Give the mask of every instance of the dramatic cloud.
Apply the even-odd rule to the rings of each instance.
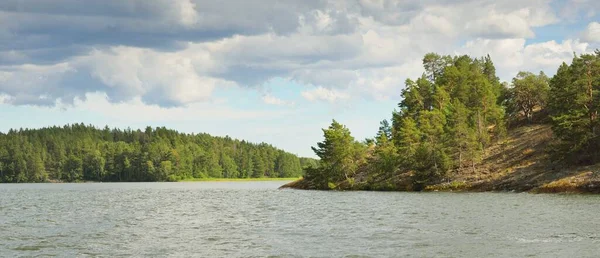
[[[115,0],[93,1],[63,0],[54,1],[36,0],[23,1],[19,0],[7,0],[0,3],[0,18],[4,33],[11,41],[1,45],[1,50],[18,49],[23,51],[41,48],[61,48],[73,46],[84,47],[92,45],[122,45],[168,49],[178,49],[180,42],[217,40],[238,34],[245,35],[254,35],[267,33],[286,34],[296,31],[302,24],[300,17],[304,17],[305,22],[320,22],[323,18],[328,18],[328,27],[334,31],[352,31],[352,23],[347,20],[345,16],[329,12],[322,13],[317,12],[326,7],[326,3],[318,0],[294,1],[278,1],[274,0],[254,1],[236,0],[232,1],[178,0],[135,0],[127,1]],[[60,49],[64,55],[69,55],[67,49]]]
[[[183,53],[167,53],[144,49],[125,47],[116,47],[104,51],[94,50],[87,55],[71,59],[67,62],[51,65],[25,65],[4,67],[4,71],[0,71],[0,91],[11,96],[10,103],[15,104],[26,104],[53,105],[57,99],[67,103],[72,103],[75,97],[85,98],[85,93],[96,92],[105,92],[111,101],[116,102],[127,101],[137,97],[141,98],[146,104],[158,104],[164,106],[178,106],[198,102],[209,99],[213,90],[217,86],[227,86],[233,84],[220,79],[202,75],[197,72],[191,56],[187,56]]]
[[[444,27],[443,33],[458,33],[465,30],[470,36],[487,36],[495,38],[502,37],[530,37],[534,35],[530,28],[544,26],[558,21],[548,0],[534,1],[509,0],[503,1],[481,0],[464,0],[460,1],[440,0],[415,0],[404,1],[400,0],[380,1],[360,0],[359,4],[364,15],[372,17],[381,23],[395,25],[403,25],[418,21],[425,24],[424,28]]]
[[[420,60],[425,53],[491,55],[502,79],[508,79],[518,71],[531,69],[550,70],[562,61],[568,61],[574,52],[589,52],[590,42],[598,42],[598,22],[591,22],[581,38],[550,40],[528,44],[528,40],[536,38],[536,29],[554,24],[570,14],[584,11],[566,5],[556,9],[549,0],[521,1],[463,0],[459,1],[441,0],[304,0],[226,1],[204,0],[108,0],[99,2],[71,0],[5,0],[0,3],[0,93],[3,102],[15,105],[41,105],[72,104],[76,99],[85,100],[89,93],[105,94],[110,103],[122,103],[136,100],[148,105],[173,108],[211,101],[215,92],[223,88],[260,88],[269,81],[277,77],[304,85],[309,89],[297,94],[309,101],[339,102],[358,97],[377,100],[397,96],[406,78],[418,76],[422,72]],[[597,1],[569,0],[587,6],[588,15],[596,15]],[[286,101],[265,94],[261,101],[274,105],[290,105]]]

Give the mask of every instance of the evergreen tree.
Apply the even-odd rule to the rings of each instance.
[[[176,180],[194,177],[235,177],[292,175],[296,176],[301,175],[300,160],[297,156],[279,150],[268,144],[255,144],[226,137],[215,137],[205,134],[183,134],[164,128],[153,128],[147,127],[143,130],[99,129],[81,124],[69,125],[32,130],[11,130],[6,134],[0,133],[0,182],[37,182],[50,180],[67,181],[89,180],[94,181],[155,181]],[[277,166],[282,154],[285,158],[282,166]],[[314,162],[314,158],[303,160]]]
[[[376,145],[375,145],[372,156],[369,161],[372,167],[370,170],[377,174],[383,174],[389,177],[394,176],[400,164],[400,156],[396,147],[391,139],[388,138],[390,134],[386,132],[387,128],[382,126],[379,131],[375,140]]]
[[[265,176],[266,169],[267,171],[266,165],[260,155],[256,154],[252,157],[252,161],[253,167],[251,176],[254,178],[261,178]]]
[[[239,176],[238,172],[238,168],[233,159],[223,152],[221,155],[220,162],[220,166],[222,167],[223,171],[223,177],[226,178],[236,178]]]
[[[74,155],[69,155],[66,161],[64,166],[65,176],[63,179],[69,182],[73,182],[78,181],[82,179],[83,163],[81,159]]]
[[[364,155],[364,150],[361,145],[355,141],[348,128],[334,120],[327,129],[323,129],[324,141],[317,143],[317,147],[311,147],[320,160],[318,169],[311,169],[306,171],[306,176],[309,180],[313,180],[321,189],[332,188],[333,184],[342,180],[347,179],[354,175]]]
[[[600,124],[598,120],[598,113],[600,109],[600,52],[596,50],[596,54],[588,54],[574,57],[571,65],[562,64],[550,82],[550,91],[549,104],[553,131],[558,141],[555,153],[573,163],[597,163],[600,159],[600,141],[598,136]]]
[[[406,80],[406,87],[402,92],[402,100],[399,104],[400,110],[393,113],[393,140],[400,157],[399,167],[401,172],[412,172],[415,186],[419,188],[442,179],[451,168],[462,168],[464,161],[470,161],[473,170],[483,150],[492,141],[492,137],[500,138],[505,132],[504,124],[504,108],[499,100],[503,95],[502,86],[495,74],[495,69],[489,56],[479,59],[463,56],[451,58],[428,53],[424,60],[426,74],[416,81]]]

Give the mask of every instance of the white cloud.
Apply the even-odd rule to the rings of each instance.
[[[528,58],[533,66],[543,67],[557,69],[562,62],[570,62],[572,59],[574,54],[583,54],[589,52],[588,48],[589,44],[581,42],[578,40],[564,40],[560,43],[553,40],[545,42],[527,45],[524,50],[525,57]]]
[[[266,104],[280,106],[291,106],[295,105],[295,103],[286,101],[284,100],[271,95],[272,94],[264,94],[261,99]]]
[[[520,71],[529,71],[536,72],[541,70],[548,74],[554,74],[559,65],[563,62],[569,63],[573,57],[573,53],[581,54],[589,52],[588,44],[575,40],[564,40],[559,43],[555,41],[550,41],[526,45],[524,39],[500,39],[496,40],[486,39],[478,39],[469,41],[457,52],[461,54],[468,54],[476,56],[481,56],[489,54],[494,62],[499,76],[503,80],[508,81]]]
[[[500,14],[491,9],[486,17],[481,17],[480,19],[472,21],[466,23],[465,28],[473,34],[478,36],[503,37],[509,37],[530,38],[534,37],[534,33],[531,28],[530,24],[522,16],[523,13],[527,13],[528,9],[523,9],[507,14]]]
[[[4,101],[16,105],[24,104],[41,105],[53,105],[59,99],[69,102],[76,96],[80,95],[82,91],[72,90],[66,87],[61,87],[60,83],[63,79],[63,77],[71,75],[78,71],[68,63],[60,63],[51,65],[29,65],[31,64],[12,66],[8,66],[0,67],[0,95],[5,95],[9,97]]]
[[[125,102],[117,103],[111,103],[105,94],[96,93],[92,94],[87,94],[85,100],[79,99],[75,99],[74,106],[78,109],[88,111],[108,117],[112,120],[146,123],[155,122],[178,122],[201,119],[222,120],[241,120],[272,119],[286,115],[286,113],[280,110],[264,111],[244,110],[236,109],[229,107],[226,103],[212,102],[191,104],[184,107],[165,108],[158,105],[150,105],[145,103],[139,98],[135,98]]]
[[[532,36],[531,27],[538,27],[547,25],[558,21],[550,5],[552,1],[546,0],[527,1],[515,0],[496,1],[480,0],[442,1],[433,0],[427,1],[410,0],[406,1],[394,0],[384,0],[374,1],[364,0],[358,2],[363,14],[371,17],[384,24],[402,25],[418,21],[418,24],[424,24],[423,28],[428,30],[449,33],[453,31],[456,33],[467,32],[471,35],[478,36],[488,35],[494,38],[510,36]]]
[[[560,12],[561,16],[571,20],[572,21],[579,19],[583,17],[591,18],[595,16],[600,13],[600,1],[594,0],[568,0],[562,3],[562,7]]]
[[[198,12],[196,10],[196,4],[189,0],[166,0],[166,6],[172,6],[175,8],[172,17],[177,17],[177,21],[183,25],[190,26],[194,25],[198,22],[199,18]]]
[[[137,99],[145,103],[171,107],[183,106],[210,101],[216,88],[234,86],[260,89],[263,84],[274,78],[283,78],[311,87],[300,95],[311,101],[339,102],[354,97],[381,99],[398,96],[406,78],[414,78],[422,72],[421,59],[426,52],[436,52],[441,54],[464,53],[480,56],[490,53],[498,68],[498,72],[504,79],[521,69],[548,69],[559,61],[568,59],[568,51],[586,52],[587,45],[576,40],[526,45],[526,38],[535,37],[534,28],[558,22],[549,0],[521,1],[464,0],[458,1],[431,0],[421,1],[377,0],[343,1],[331,0],[279,1],[254,3],[246,1],[179,0],[175,1],[159,0],[133,2],[107,1],[105,7],[92,4],[94,11],[74,0],[58,0],[65,6],[72,6],[69,10],[53,3],[36,0],[37,5],[22,2],[20,8],[11,8],[11,3],[0,4],[0,10],[9,16],[9,22],[0,26],[0,30],[21,38],[27,44],[33,44],[29,37],[39,37],[36,42],[58,38],[64,40],[75,38],[63,29],[83,35],[90,33],[108,33],[105,42],[95,41],[104,34],[87,39],[89,43],[71,42],[75,44],[88,44],[84,50],[53,64],[34,64],[47,70],[57,64],[65,65],[69,70],[56,72],[42,87],[17,87],[15,75],[38,75],[44,73],[28,71],[21,66],[0,66],[0,70],[11,75],[0,88],[0,92],[12,97],[13,103],[24,103],[36,98],[49,105],[59,99],[68,102],[94,92],[106,93],[110,101],[117,103]],[[35,62],[35,57],[24,51],[0,52],[0,57],[11,62]],[[266,94],[261,101],[282,106],[285,101]],[[27,35],[21,29],[36,27],[47,32]],[[157,44],[162,41],[170,42],[168,46]]]
[[[360,79],[354,83],[353,87],[356,92],[355,95],[374,98],[375,100],[394,99],[399,98],[401,90],[404,86],[404,83],[407,78],[415,78],[419,76],[423,73],[422,62],[422,56],[414,59],[405,61],[403,64],[379,69],[370,69],[362,70],[360,74]]]
[[[211,97],[213,89],[218,85],[232,85],[233,83],[206,75],[197,70],[195,63],[201,60],[194,60],[192,55],[185,51],[179,52],[159,52],[151,50],[127,47],[117,47],[107,51],[94,51],[88,56],[78,58],[74,62],[89,69],[93,77],[97,78],[110,88],[109,97],[119,100],[123,99],[127,100],[139,96],[145,103],[178,106],[207,100]]]
[[[10,101],[11,97],[7,95],[1,95],[0,93],[0,104],[8,103],[12,102]]]
[[[332,89],[328,89],[321,87],[311,90],[307,91],[303,91],[301,94],[304,98],[310,101],[326,101],[332,103],[342,100],[348,100],[350,97],[350,95],[344,92],[338,90]]]
[[[590,22],[583,33],[583,39],[589,42],[595,42],[600,43],[600,23],[596,22]]]

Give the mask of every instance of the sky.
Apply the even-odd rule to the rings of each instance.
[[[600,1],[594,0],[296,0],[112,0],[95,1],[74,0],[1,0],[0,5],[0,133],[13,128],[37,128],[75,123],[135,129],[161,125],[187,133],[207,133],[258,142],[265,142],[301,156],[315,157],[310,148],[322,139],[322,130],[334,119],[346,125],[358,140],[374,136],[381,120],[389,119],[398,102],[406,79],[419,77],[423,72],[421,59],[428,52],[453,55],[491,56],[501,80],[508,81],[520,71],[543,72],[552,76],[563,61],[569,63],[573,55],[591,52],[600,47]]]

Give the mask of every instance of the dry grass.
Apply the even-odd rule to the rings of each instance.
[[[450,172],[446,182],[425,187],[427,191],[528,191],[542,193],[571,192],[584,193],[600,193],[600,164],[583,167],[564,167],[552,162],[547,155],[547,149],[552,139],[552,131],[549,125],[539,124],[525,124],[509,130],[507,137],[487,148],[480,162],[475,164],[475,170],[470,165]],[[355,178],[355,184],[339,184],[341,188],[349,190],[392,190],[412,191],[410,173],[399,174],[393,178],[379,178],[371,179],[359,172]],[[311,188],[302,180],[288,184],[288,187],[299,188]]]
[[[475,169],[469,168],[458,169],[452,172],[451,180],[467,182],[472,190],[515,190],[515,188],[526,188],[534,182],[539,175],[539,171],[543,171],[544,164],[547,159],[545,149],[552,137],[551,128],[546,125],[527,125],[510,130],[506,138],[487,148],[481,161],[475,165]]]
[[[524,125],[510,130],[507,138],[488,148],[481,162],[476,165],[476,170],[469,169],[455,172],[452,181],[467,182],[470,191],[521,191],[544,192],[600,192],[600,165],[583,167],[564,167],[552,162],[547,155],[547,149],[552,138],[552,132],[549,125],[535,124],[533,125]]]
[[[589,176],[592,172],[586,172],[576,176],[568,177],[553,181],[545,184],[535,190],[537,192],[551,193],[562,192],[579,192],[579,190],[586,181],[583,177]]]
[[[473,187],[470,183],[463,181],[451,181],[453,182],[438,184],[425,187],[425,191],[467,191]]]

